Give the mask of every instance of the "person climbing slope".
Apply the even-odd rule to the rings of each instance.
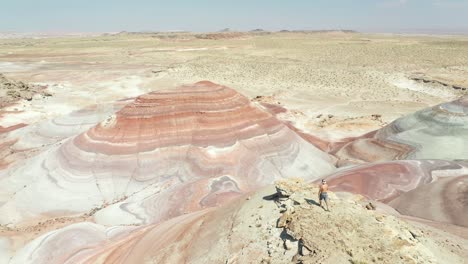
[[[324,200],[326,205],[326,211],[329,211],[328,198],[328,186],[327,182],[323,179],[319,189],[319,197],[320,205],[323,209],[322,202],[322,200]]]

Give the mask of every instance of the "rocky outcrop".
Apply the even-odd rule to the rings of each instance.
[[[13,103],[18,100],[23,99],[28,101],[32,100],[34,95],[38,94],[43,97],[51,96],[51,94],[45,91],[45,87],[34,85],[24,83],[24,82],[12,80],[7,78],[2,74],[0,72],[0,93],[1,97],[0,104],[0,108],[1,108]]]
[[[437,253],[431,252],[432,239],[423,231],[416,227],[395,217],[376,210],[376,204],[355,196],[346,195],[339,197],[330,192],[331,213],[318,206],[317,197],[318,188],[314,185],[306,185],[300,180],[286,180],[277,183],[278,197],[284,197],[283,193],[289,193],[289,199],[277,199],[279,207],[284,209],[278,221],[278,227],[283,229],[284,237],[291,241],[297,243],[296,253],[293,259],[293,263],[344,263],[348,262],[355,263],[371,263],[375,262],[382,263],[442,263],[449,260],[441,258]],[[459,257],[452,255],[452,261],[462,261]],[[448,249],[441,248],[441,252],[447,253]]]
[[[412,75],[414,76],[410,76],[409,78],[414,81],[426,84],[432,84],[438,86],[447,87],[461,92],[468,91],[468,88],[462,86],[458,84],[453,84],[443,81],[436,79],[437,78],[432,78],[428,76],[420,75]]]

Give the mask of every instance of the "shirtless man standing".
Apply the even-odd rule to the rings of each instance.
[[[319,197],[320,205],[323,209],[322,202],[322,200],[325,200],[326,207],[326,211],[329,211],[328,202],[328,185],[325,180],[322,180],[322,184],[320,186],[319,193]]]

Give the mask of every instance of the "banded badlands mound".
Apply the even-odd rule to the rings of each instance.
[[[402,213],[427,219],[455,224],[468,227],[468,151],[468,96],[456,100],[425,109],[396,120],[384,128],[355,139],[351,139],[342,146],[337,147],[334,152],[339,159],[341,164],[362,163],[366,164],[341,171],[329,176],[332,186],[339,190],[344,190],[362,194],[370,198],[386,202]]]
[[[200,82],[193,85],[183,86],[175,90],[160,91],[140,96],[100,123],[80,133],[83,124],[93,119],[93,112],[74,113],[65,120],[78,124],[68,124],[62,120],[42,124],[31,129],[17,130],[3,137],[11,153],[20,152],[27,156],[22,160],[9,160],[1,175],[2,183],[2,195],[0,221],[8,237],[8,244],[14,245],[26,237],[52,230],[57,224],[63,226],[74,222],[89,221],[108,226],[127,225],[142,225],[161,222],[183,214],[222,204],[236,197],[271,183],[277,179],[299,174],[309,179],[315,179],[334,170],[334,159],[307,142],[269,113],[252,105],[248,99],[231,89],[208,82]]]
[[[300,174],[309,180],[334,170],[332,158],[305,141],[273,116],[253,106],[248,99],[231,89],[208,82],[201,82],[193,85],[179,87],[175,90],[156,92],[140,96],[113,115],[81,134],[67,138],[25,161],[16,163],[5,170],[2,178],[4,197],[0,220],[2,224],[21,226],[25,222],[40,222],[55,217],[90,213],[94,208],[106,206],[106,210],[100,210],[95,217],[105,224],[141,224],[157,222],[185,213],[216,205],[222,202],[270,183],[279,178]],[[44,202],[39,206],[29,201],[39,199]],[[29,147],[18,143],[17,150]],[[57,132],[51,130],[52,136]]]
[[[277,117],[272,107],[253,102],[233,89],[206,81],[169,90],[161,90],[116,102],[106,107],[91,107],[47,121],[13,130],[2,134],[3,167],[0,173],[0,260],[9,263],[316,263],[370,262],[391,263],[462,263],[468,257],[467,212],[468,169],[466,148],[468,131],[468,97],[436,106],[396,120],[384,128],[360,137],[348,138],[336,142],[323,140],[305,133]],[[332,212],[326,212],[317,206],[317,187],[309,182],[326,177],[331,183]],[[377,211],[364,209],[370,203],[377,206]],[[286,180],[293,177],[307,180]],[[276,191],[270,185],[276,182]]]
[[[337,156],[348,162],[370,162],[397,159],[447,159],[451,160],[460,159],[468,159],[468,151],[467,147],[468,137],[468,95],[452,102],[445,103],[429,108],[425,109],[396,120],[389,125],[379,130],[368,134],[349,143],[337,152]]]

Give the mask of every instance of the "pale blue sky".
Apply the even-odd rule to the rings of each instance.
[[[225,28],[244,30],[259,28],[271,30],[290,29],[354,29],[362,31],[387,31],[391,32],[403,30],[426,29],[459,30],[468,31],[468,0],[238,0],[234,1],[212,0],[170,0],[164,1],[152,0],[0,0],[0,31],[41,32],[108,32],[125,30],[130,31],[152,30],[156,31],[179,30],[202,31],[215,31]]]

